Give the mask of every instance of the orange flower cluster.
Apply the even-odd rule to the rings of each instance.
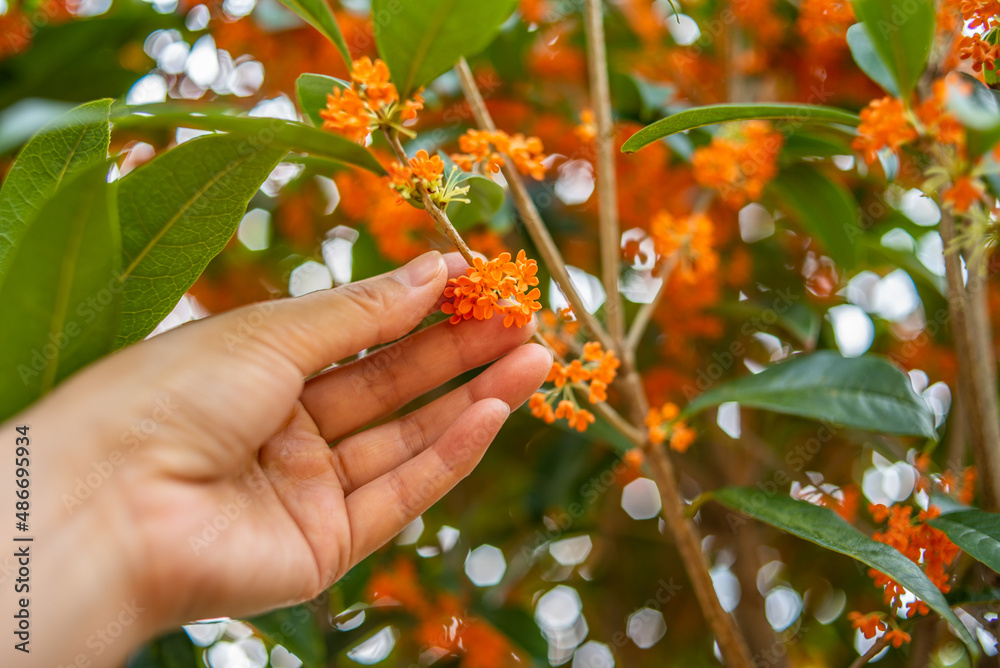
[[[848,618],[851,622],[853,628],[860,629],[866,639],[870,639],[876,636],[879,632],[887,630],[887,625],[884,619],[884,613],[877,611],[863,615],[859,612],[853,611],[848,614]]]
[[[825,55],[835,53],[846,47],[846,31],[855,21],[855,16],[849,0],[804,0],[800,5],[796,26],[797,32],[811,48]]]
[[[685,420],[679,419],[680,411],[679,407],[675,404],[668,402],[658,409],[654,408],[650,409],[645,422],[648,429],[649,438],[651,442],[657,445],[668,441],[671,449],[680,453],[684,453],[696,439],[696,432],[688,426]]]
[[[883,532],[875,532],[872,537],[876,541],[889,545],[902,553],[915,563],[921,566],[926,576],[943,594],[950,590],[949,577],[945,570],[957,557],[961,550],[942,532],[926,523],[941,514],[935,505],[919,513],[915,524],[912,518],[913,507],[895,504],[890,508],[883,505],[873,505],[868,508],[876,522],[887,522],[887,529]],[[884,597],[887,605],[899,606],[905,589],[889,577],[874,569],[870,569],[868,573],[878,587],[885,587]],[[930,610],[923,601],[917,600],[907,604],[907,617],[916,613],[927,614]]]
[[[957,178],[950,187],[943,191],[941,195],[943,202],[950,205],[953,210],[959,213],[966,213],[974,204],[982,199],[985,193],[985,188],[981,180],[968,175],[964,175]]]
[[[858,129],[858,136],[853,143],[853,148],[862,152],[868,165],[876,161],[880,150],[887,148],[898,154],[899,147],[916,140],[919,136],[909,119],[906,108],[901,100],[891,97],[874,100],[860,113],[861,123]]]
[[[970,35],[964,35],[959,44],[959,55],[962,60],[971,60],[973,69],[980,73],[984,68],[991,72],[996,70],[996,61],[1000,56],[1000,45],[998,45],[997,34],[992,32],[1000,27],[1000,0],[962,0],[958,6],[963,18],[963,23],[976,32]],[[957,0],[951,0],[950,5],[958,4]]]
[[[464,196],[469,192],[469,186],[460,186],[460,173],[457,167],[453,167],[446,180],[444,176],[444,162],[439,155],[430,156],[426,150],[420,149],[408,162],[408,167],[394,161],[387,166],[389,174],[386,178],[388,184],[398,195],[397,204],[406,201],[417,203],[421,201],[420,190],[426,191],[432,202],[443,208],[452,201],[470,202]]]
[[[718,267],[718,256],[713,247],[714,227],[711,220],[705,214],[696,214],[681,218],[674,217],[668,211],[661,211],[655,215],[650,224],[650,235],[653,239],[656,254],[664,263],[668,258],[676,257],[676,264],[674,269],[683,282],[694,283],[702,276],[714,273]]]
[[[754,35],[759,42],[766,46],[772,45],[780,42],[785,34],[786,26],[775,6],[775,0],[744,0],[741,2],[733,3],[732,10],[742,26]]]
[[[735,208],[740,207],[749,200],[759,199],[765,187],[777,174],[777,159],[784,142],[783,134],[773,130],[771,124],[763,121],[749,121],[723,135],[714,138],[709,146],[697,149],[692,156],[693,173],[697,182],[703,186],[717,189],[726,203]]]
[[[461,665],[471,668],[500,668],[519,663],[513,647],[504,635],[484,621],[466,614],[459,598],[444,592],[432,597],[428,596],[418,579],[413,563],[403,559],[398,559],[392,569],[375,572],[367,586],[367,597],[373,601],[384,598],[392,599],[408,612],[418,618],[419,625],[414,635],[421,644],[429,648],[437,648],[462,659]]]
[[[327,97],[327,107],[318,113],[324,120],[323,129],[331,130],[359,143],[365,143],[373,130],[382,127],[392,127],[402,131],[402,123],[416,118],[417,111],[423,108],[423,97],[418,93],[411,99],[400,104],[399,95],[395,86],[391,81],[388,68],[382,60],[365,57],[353,61],[351,74],[352,82],[349,88],[336,87]]]
[[[570,427],[582,432],[596,420],[591,412],[579,407],[571,388],[575,387],[588,392],[588,400],[592,405],[607,400],[607,389],[616,377],[620,362],[613,351],[605,351],[599,342],[589,342],[584,345],[582,358],[572,360],[568,365],[555,361],[545,382],[554,384],[554,389],[536,392],[529,401],[532,414],[550,424],[554,423],[557,419],[566,419]],[[554,409],[552,405],[558,402]]]
[[[472,171],[476,164],[484,163],[489,171],[497,173],[505,163],[504,155],[509,156],[519,172],[538,180],[544,179],[546,168],[543,162],[546,158],[541,140],[537,137],[526,137],[519,133],[512,136],[501,130],[493,131],[470,129],[458,139],[461,153],[452,154],[451,158],[465,171]]]
[[[521,250],[512,262],[510,253],[502,253],[495,259],[487,261],[475,257],[475,265],[467,269],[466,275],[450,279],[444,292],[447,301],[442,305],[442,312],[451,315],[450,322],[454,324],[470,319],[484,320],[492,318],[495,313],[504,317],[504,327],[514,326],[521,327],[528,323],[536,311],[540,310],[537,270],[537,262],[526,258],[525,252]]]

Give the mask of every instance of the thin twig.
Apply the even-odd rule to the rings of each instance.
[[[850,666],[850,668],[860,668],[863,666],[868,664],[871,659],[889,645],[890,641],[883,634],[875,643],[864,655],[858,657]]]
[[[624,312],[619,286],[621,247],[615,162],[613,125],[602,10],[602,0],[586,0],[585,13],[585,30],[589,55],[588,66],[591,100],[596,122],[596,167],[602,275],[606,296],[605,308],[607,328],[612,339],[619,343],[625,340]]]
[[[595,337],[606,349],[613,350],[617,348],[607,332],[597,319],[585,309],[582,299],[572,283],[564,260],[542,220],[519,174],[508,157],[502,170],[512,194],[515,205],[533,241],[557,284],[569,303],[582,326]],[[487,109],[470,68],[465,60],[460,59],[457,70],[463,91],[479,127],[494,132],[496,127]]]
[[[426,211],[433,218],[440,229],[449,239],[455,247],[459,251],[470,266],[474,266],[474,257],[469,247],[449,219],[445,211],[433,202],[424,187],[418,183],[417,188]],[[397,134],[391,132],[388,128],[384,128],[383,132],[401,163],[405,166],[408,162],[408,158],[400,142]]]

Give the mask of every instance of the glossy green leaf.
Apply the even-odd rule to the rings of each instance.
[[[142,339],[164,318],[232,236],[246,209],[246,205],[286,151],[271,147],[249,150],[245,139],[233,135],[219,134],[199,137],[170,150],[121,179],[118,201],[122,235],[124,298],[117,345],[121,346]]]
[[[844,267],[853,267],[856,262],[857,250],[854,241],[862,232],[857,223],[858,206],[854,197],[845,187],[825,176],[811,166],[800,165],[784,170],[769,184],[768,191],[779,208],[802,226],[811,236],[820,241],[833,259]]]
[[[949,109],[961,122],[966,127],[968,150],[973,157],[978,157],[991,150],[1000,140],[1000,99],[997,92],[985,86],[974,77],[965,73],[953,73],[947,78],[948,91],[947,104]]]
[[[486,48],[496,35],[500,26],[512,13],[517,6],[517,0],[491,0],[487,2],[473,2],[458,0],[373,0],[374,31],[379,53],[388,66],[401,98],[407,98],[417,89],[426,85],[456,65],[460,58],[476,54]]]
[[[736,121],[757,120],[787,120],[792,128],[801,125],[831,124],[857,126],[860,122],[857,115],[837,108],[818,106],[775,103],[768,104],[725,104],[693,108],[669,116],[643,128],[631,136],[622,146],[622,151],[626,153],[634,152],[658,140],[676,133],[716,124]]]
[[[106,161],[108,153],[110,130],[108,117],[111,101],[106,99],[87,103],[62,115],[33,137],[23,149],[8,173],[0,191],[0,285],[12,261],[16,247],[44,204],[68,178],[81,170]]]
[[[320,630],[315,613],[306,604],[277,610],[245,620],[267,638],[270,643],[282,645],[302,661],[305,668],[320,668],[326,665],[327,651],[325,639]]]
[[[895,97],[900,97],[899,87],[892,72],[877,49],[868,31],[862,23],[858,23],[851,26],[847,32],[847,41],[853,57],[858,66],[874,81],[880,85],[886,92]]]
[[[769,495],[756,488],[723,488],[711,494],[713,498],[731,508],[826,549],[851,557],[889,576],[921,599],[951,625],[961,636],[972,654],[979,653],[975,641],[951,609],[940,591],[931,583],[918,566],[894,548],[873,540],[856,529],[829,509],[780,495]]]
[[[351,67],[351,56],[345,40],[329,4],[324,0],[279,0],[286,6],[318,30],[334,44],[342,56],[347,67]]]
[[[889,70],[903,96],[908,96],[913,89],[926,67],[934,39],[936,14],[934,0],[851,0],[856,16],[863,23],[872,44]]]
[[[243,152],[251,152],[266,148],[279,150],[302,152],[315,156],[335,160],[344,164],[360,167],[379,175],[385,175],[385,170],[366,148],[341,136],[314,128],[302,123],[277,119],[227,115],[216,110],[191,110],[190,106],[166,103],[130,107],[117,114],[112,114],[112,119],[116,126],[139,128],[159,128],[176,126],[223,132],[243,138]]]
[[[321,128],[324,120],[319,116],[319,111],[326,108],[328,95],[336,88],[349,88],[348,82],[329,76],[310,73],[305,73],[298,78],[296,84],[297,95],[302,112],[312,121],[314,127]]]
[[[922,399],[914,391],[907,375],[884,358],[872,355],[855,358],[845,358],[831,351],[821,351],[811,354],[798,356],[754,374],[721,384],[698,397],[686,409],[693,414],[725,402],[737,402],[741,405],[819,420],[837,425],[875,432],[936,438],[933,413]]]
[[[36,400],[69,375],[112,350],[118,317],[119,295],[117,278],[120,266],[120,244],[113,204],[112,187],[107,184],[108,163],[102,163],[79,172],[46,201],[12,253],[9,276],[0,289],[0,421]]]
[[[950,540],[971,556],[995,571],[1000,571],[1000,515],[976,509],[968,509],[941,515],[928,523],[946,534]]]
[[[504,191],[501,186],[485,176],[469,174],[462,181],[462,185],[469,186],[470,190],[466,196],[471,203],[453,202],[448,205],[447,210],[450,219],[457,229],[463,230],[480,223],[488,222],[504,203]]]

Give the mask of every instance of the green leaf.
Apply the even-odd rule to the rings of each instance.
[[[198,668],[202,665],[198,658],[201,650],[194,645],[184,631],[178,631],[154,640],[131,657],[128,662],[128,668]]]
[[[21,152],[8,173],[0,193],[0,285],[6,275],[19,242],[48,198],[72,175],[95,164],[103,164],[107,159],[110,136],[108,115],[112,100],[104,99],[85,104],[62,115],[33,137]]]
[[[102,163],[79,172],[42,205],[33,224],[27,229],[13,253],[9,275],[0,290],[0,421],[36,400],[69,375],[112,350],[117,326],[119,300],[117,277],[120,267],[120,243],[112,196],[113,188],[107,184],[108,164]]]
[[[222,249],[235,231],[251,198],[284,154],[284,149],[268,147],[251,150],[242,137],[223,134],[198,137],[170,150],[121,179],[118,199],[122,236],[124,294],[121,323],[117,343],[119,347],[143,338],[167,315],[208,264]]]
[[[323,124],[323,120],[318,111],[326,108],[328,95],[336,88],[347,88],[351,86],[348,82],[329,76],[310,73],[300,75],[296,83],[296,89],[301,109],[312,122],[314,127],[321,128]]]
[[[1000,139],[1000,100],[997,92],[986,87],[974,77],[965,73],[953,73],[947,78],[948,91],[947,102],[948,108],[961,122],[966,128],[968,149],[972,157],[979,157],[994,147]]]
[[[643,128],[630,137],[622,146],[622,152],[632,153],[660,139],[676,133],[711,125],[728,122],[752,120],[788,120],[792,126],[823,124],[834,124],[852,126],[857,126],[860,122],[857,115],[837,108],[820,106],[772,103],[768,104],[725,104],[693,108],[671,115]]]
[[[880,85],[886,92],[895,97],[900,97],[900,91],[893,74],[877,49],[868,31],[862,23],[858,23],[851,26],[847,32],[847,42],[853,57],[858,66],[874,81]]]
[[[244,621],[253,626],[273,644],[280,644],[298,657],[306,668],[320,668],[326,665],[327,651],[325,639],[319,628],[315,614],[305,604],[277,610]]]
[[[742,405],[819,420],[837,425],[881,433],[922,436],[937,439],[933,414],[927,405],[913,390],[907,375],[884,358],[872,355],[855,358],[845,358],[831,351],[820,351],[812,354],[798,356],[768,368],[757,374],[742,377],[717,386],[695,399],[685,411],[692,414],[726,402],[738,402]]]
[[[517,5],[517,0],[491,0],[487,2],[474,2],[458,0],[373,0],[374,31],[379,53],[388,66],[401,98],[408,98],[417,89],[426,85],[454,66],[460,58],[476,54],[488,46],[495,36],[499,27],[512,13]]]
[[[334,44],[343,58],[349,70],[352,63],[351,55],[339,26],[331,9],[325,0],[279,0],[286,6],[318,30]]]
[[[769,495],[756,488],[723,488],[711,494],[713,498],[731,508],[824,548],[853,558],[887,575],[917,596],[952,625],[974,655],[978,654],[978,647],[970,634],[948,605],[943,595],[927,578],[918,566],[894,548],[873,540],[856,529],[831,510],[781,495]]]
[[[224,132],[243,138],[243,150],[249,152],[265,148],[308,153],[316,157],[328,158],[349,165],[360,167],[381,176],[387,172],[367,149],[341,136],[314,128],[302,123],[277,119],[227,115],[216,110],[210,110],[170,103],[131,107],[111,116],[116,126],[139,128],[159,128],[176,126]]]
[[[971,556],[995,571],[1000,571],[1000,515],[975,509],[969,509],[942,515],[928,523],[946,534],[950,540]]]
[[[934,0],[851,0],[855,13],[868,33],[871,43],[890,73],[903,97],[909,96],[926,67],[934,39],[936,13]]]
[[[466,196],[471,203],[453,202],[448,205],[447,210],[449,217],[456,228],[461,231],[480,223],[488,222],[503,204],[505,192],[501,186],[485,176],[470,174],[461,180],[461,184],[471,187]]]
[[[837,263],[849,268],[856,264],[856,250],[854,239],[864,233],[857,224],[858,204],[851,193],[841,185],[810,166],[800,164],[782,171],[768,186],[768,192],[776,198],[778,206],[795,220],[812,236],[820,241],[830,255]]]

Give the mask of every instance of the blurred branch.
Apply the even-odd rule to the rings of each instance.
[[[871,659],[889,645],[890,641],[884,635],[877,640],[870,649],[851,664],[850,668],[860,668],[863,666],[868,664]]]
[[[956,242],[956,220],[951,212],[942,209],[940,232],[945,250],[945,265],[948,288],[948,302],[955,349],[958,360],[959,374],[956,388],[967,413],[969,427],[984,509],[993,512],[1000,510],[1000,492],[997,487],[1000,482],[1000,414],[997,406],[995,370],[995,361],[992,349],[992,336],[986,300],[986,283],[977,260],[970,259],[968,269],[968,286],[963,281],[960,250]],[[970,253],[970,258],[978,258],[978,254]]]
[[[532,239],[554,279],[566,298],[583,327],[597,339],[605,349],[613,350],[617,348],[605,329],[593,315],[585,309],[582,299],[573,285],[564,260],[542,220],[519,174],[508,157],[504,162],[502,171],[510,189],[516,207]],[[492,131],[496,129],[468,63],[462,58],[457,65],[457,71],[463,92],[469,103],[477,124],[480,128]]]
[[[429,195],[421,184],[417,183],[417,188],[426,211],[446,235],[455,247],[459,251],[470,266],[474,266],[474,259],[470,249],[452,223],[443,209],[439,207],[431,200]],[[383,128],[383,133],[393,149],[397,157],[405,167],[408,163],[408,158],[398,138],[398,133],[390,132],[388,128]]]
[[[625,337],[623,305],[619,288],[619,277],[621,250],[621,237],[619,224],[613,123],[602,9],[602,0],[586,0],[584,9],[587,46],[590,93],[596,124],[596,164],[602,277],[606,294],[606,320],[609,334],[620,346],[618,350],[620,357],[624,352],[621,345]]]

